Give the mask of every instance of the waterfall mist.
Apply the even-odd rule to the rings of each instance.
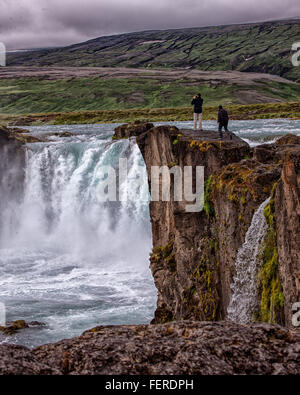
[[[135,141],[123,141],[112,143],[110,139],[91,134],[62,139],[57,138],[51,142],[30,144],[26,147],[23,169],[18,163],[7,171],[1,170],[0,268],[1,276],[0,282],[1,294],[0,301],[6,304],[8,320],[16,319],[41,320],[48,325],[36,339],[29,333],[21,342],[30,346],[79,334],[85,329],[101,324],[144,323],[151,321],[155,305],[155,290],[148,262],[152,244],[148,205],[149,201],[148,182],[145,172],[139,190],[143,199],[120,202],[99,202],[98,189],[102,176],[101,167],[108,165],[117,168],[120,158],[128,158],[128,191],[136,189],[136,172],[144,163]],[[23,182],[16,183],[17,176],[14,169],[22,173]]]

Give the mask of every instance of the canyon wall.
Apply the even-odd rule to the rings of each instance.
[[[153,323],[162,323],[175,320],[193,319],[203,321],[213,321],[226,319],[228,306],[231,298],[231,286],[236,270],[235,265],[238,251],[245,241],[245,236],[255,212],[267,198],[272,197],[264,211],[267,224],[267,233],[260,251],[261,265],[257,274],[257,307],[253,314],[252,320],[283,324],[287,326],[291,325],[292,304],[300,300],[299,289],[299,235],[299,189],[300,175],[299,171],[300,139],[295,136],[287,136],[281,139],[275,144],[264,145],[251,149],[248,144],[233,135],[222,141],[217,141],[217,134],[204,132],[201,138],[194,137],[190,132],[167,126],[152,128],[143,133],[138,133],[137,141],[147,166],[149,185],[151,185],[151,166],[167,166],[171,168],[175,166],[205,166],[205,187],[204,210],[196,213],[187,213],[185,209],[186,201],[177,202],[171,197],[169,202],[151,201],[150,208],[154,247],[150,259],[150,265],[158,292],[158,302]],[[174,180],[171,176],[171,191],[174,191]]]

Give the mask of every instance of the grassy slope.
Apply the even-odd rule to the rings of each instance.
[[[8,65],[31,65],[90,66],[119,67],[138,67],[161,68],[188,67],[204,70],[231,70],[264,72],[279,75],[300,82],[300,68],[293,67],[290,60],[292,44],[299,40],[300,28],[300,20],[299,20],[201,28],[133,33],[100,38],[83,43],[60,49],[50,50],[44,50],[36,52],[8,54]],[[162,42],[144,44],[146,41],[160,40]]]
[[[216,85],[204,82],[200,83],[196,81],[191,84],[181,80],[171,82],[140,77],[132,78],[101,79],[97,77],[83,78],[68,78],[56,80],[51,80],[43,78],[30,77],[18,79],[0,79],[0,114],[16,114],[50,112],[86,111],[91,110],[119,110],[139,108],[152,108],[181,107],[190,105],[192,95],[199,90],[203,95],[206,105],[231,104],[237,104],[281,101],[300,101],[300,84],[293,84],[270,81],[260,81],[248,86],[244,84],[229,84],[225,83]]]
[[[132,122],[136,120],[158,121],[162,122],[192,120],[192,112],[190,107],[179,107],[177,108],[142,109],[118,110],[88,111],[64,113],[49,113],[14,115],[0,115],[0,124],[11,125],[28,125],[51,124],[74,124],[97,123],[113,123]],[[300,119],[300,102],[283,103],[244,105],[243,106],[235,105],[227,107],[231,119],[288,118],[296,118]],[[217,116],[217,107],[213,106],[204,106],[204,120],[215,120]]]

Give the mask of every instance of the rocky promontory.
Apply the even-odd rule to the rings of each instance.
[[[162,126],[152,128],[143,133],[137,133],[137,142],[146,163],[149,182],[151,184],[151,166],[178,166],[182,169],[186,166],[205,166],[205,193],[204,210],[196,213],[186,213],[184,209],[186,202],[177,202],[171,197],[169,202],[151,201],[150,208],[154,247],[150,259],[150,265],[158,292],[158,303],[153,323],[162,323],[175,320],[188,319],[215,321],[226,319],[228,306],[232,295],[231,285],[236,271],[235,264],[238,251],[244,242],[246,233],[256,210],[267,198],[271,198],[264,212],[268,228],[261,254],[261,266],[257,275],[257,308],[252,317],[253,321],[276,323],[291,327],[292,317],[292,305],[300,300],[299,219],[300,208],[299,197],[300,138],[294,135],[287,135],[281,138],[274,144],[267,144],[253,148],[232,133],[225,135],[224,140],[218,140],[218,133],[209,131],[195,134],[192,130],[179,130],[173,126]],[[175,188],[171,179],[171,191]]]

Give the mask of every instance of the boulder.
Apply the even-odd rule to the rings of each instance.
[[[155,126],[151,123],[147,122],[144,123],[139,121],[134,122],[136,123],[130,124],[125,124],[120,126],[115,129],[115,132],[113,138],[114,140],[123,139],[129,138],[134,136],[138,136],[153,128]]]

